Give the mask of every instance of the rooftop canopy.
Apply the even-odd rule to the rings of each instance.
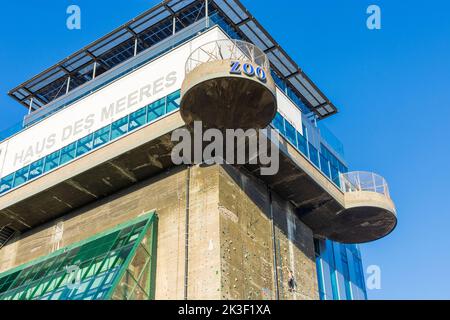
[[[303,103],[321,119],[336,113],[337,109],[299,67],[280,46],[238,0],[166,0],[128,22],[120,27],[15,88],[10,91],[9,95],[27,108],[32,112],[41,109],[50,103],[65,95],[74,89],[92,80],[97,76],[108,71],[184,28],[203,18],[207,15],[219,14],[239,37],[256,45],[268,55],[273,71],[287,86],[286,90],[291,90],[301,99]]]

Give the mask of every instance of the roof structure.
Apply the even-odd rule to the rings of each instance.
[[[51,67],[13,89],[8,93],[11,97],[29,109],[31,113],[42,108],[80,86],[92,80],[97,76],[110,70],[159,42],[173,35],[178,31],[211,14],[218,13],[234,30],[240,37],[253,43],[263,50],[268,56],[273,70],[280,79],[301,99],[303,103],[321,119],[337,113],[337,109],[282,48],[250,13],[239,0],[166,0],[159,4]]]

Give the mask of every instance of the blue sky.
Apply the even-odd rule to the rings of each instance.
[[[419,1],[381,0],[314,0],[256,1],[242,0],[253,14],[339,108],[341,113],[326,120],[326,124],[345,145],[347,160],[352,170],[365,170],[377,172],[387,179],[398,210],[399,226],[390,236],[376,242],[362,245],[364,265],[380,265],[382,272],[382,289],[368,291],[371,299],[450,299],[450,243],[448,232],[450,225],[449,193],[450,169],[449,125],[450,115],[450,0]],[[20,121],[26,110],[6,95],[7,91],[159,2],[147,0],[111,1],[104,0],[38,1],[2,1],[0,13],[0,130]],[[82,30],[72,32],[66,28],[66,8],[71,4],[80,5],[82,12]],[[371,31],[366,28],[366,8],[371,4],[378,4],[382,11],[382,30]]]

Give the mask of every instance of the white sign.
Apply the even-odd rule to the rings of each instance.
[[[75,141],[131,113],[180,89],[185,75],[185,63],[192,50],[208,42],[227,37],[217,27],[193,40],[112,83],[48,117],[0,144],[0,151],[1,177],[6,176],[27,165],[66,146]]]

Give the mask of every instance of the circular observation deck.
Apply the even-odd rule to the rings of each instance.
[[[395,206],[390,197],[388,185],[384,178],[376,174],[368,172],[350,172],[341,175],[341,184],[344,191],[345,205],[345,209],[338,214],[333,222],[333,232],[327,236],[333,240],[345,243],[363,243],[377,240],[387,235],[393,231],[397,223],[397,216]]]
[[[186,76],[181,88],[181,104],[180,109],[181,115],[186,124],[191,126],[194,121],[202,121],[204,127],[223,129],[251,128],[258,129],[267,127],[273,119],[277,111],[275,84],[270,73],[270,63],[264,52],[252,44],[238,40],[223,39],[207,43],[193,51],[186,62]]]

